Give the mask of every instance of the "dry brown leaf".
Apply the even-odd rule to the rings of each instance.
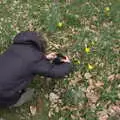
[[[76,120],[77,118],[75,115],[71,114],[71,116],[72,120]]]
[[[117,74],[113,74],[108,77],[108,80],[111,81],[116,80],[120,80],[120,74],[119,73]]]
[[[89,81],[89,86],[86,91],[86,96],[88,99],[89,104],[92,104],[97,102],[100,96],[99,95],[94,89],[95,88],[94,81],[93,79],[89,79],[88,83]]]
[[[77,83],[81,80],[79,79],[73,79],[75,80],[70,80],[69,85],[73,85],[73,86],[77,85]]]
[[[120,114],[120,106],[118,105],[110,105],[108,109],[108,113],[110,116],[114,116],[118,114]]]
[[[52,92],[49,94],[49,98],[50,102],[54,103],[58,102],[59,98],[60,97],[56,94]]]
[[[76,106],[65,106],[60,109],[62,110],[68,110],[73,111],[78,110],[78,107]]]
[[[108,116],[109,117],[107,113],[107,111],[101,111],[97,113],[98,119],[99,120],[108,120]]]
[[[88,82],[89,83],[89,87],[86,89],[91,90],[89,89],[94,89],[95,87],[94,83],[95,83],[93,79],[89,79]]]
[[[69,85],[73,85],[74,86],[78,84],[76,83],[78,83],[82,80],[82,76],[79,72],[75,72],[74,74],[75,78],[74,79],[69,81]]]
[[[98,93],[91,89],[92,90],[88,89],[87,88],[86,95],[86,96],[88,99],[89,104],[92,104],[97,102],[100,96]]]
[[[120,106],[120,101],[118,99],[118,102],[117,100],[115,104],[118,106]]]
[[[104,83],[100,81],[97,81],[95,84],[95,86],[100,88],[104,86]]]
[[[115,78],[116,76],[116,79],[120,80],[120,74],[118,74],[120,73],[116,74]]]
[[[108,115],[104,115],[100,117],[99,116],[99,120],[108,120]]]
[[[112,48],[115,53],[119,54],[120,50],[120,47],[118,46],[116,46]]]
[[[37,111],[37,107],[35,106],[30,106],[30,111],[32,116],[35,116]]]
[[[115,115],[115,111],[113,110],[111,106],[109,106],[108,111],[107,111],[110,116],[114,116]]]
[[[113,74],[109,76],[108,79],[109,81],[113,81],[115,78],[115,74]]]
[[[97,16],[92,16],[92,20],[95,21],[99,20],[98,19]]]
[[[85,73],[84,77],[87,79],[89,79],[93,76],[89,73]]]
[[[120,106],[118,106],[114,105],[113,107],[112,105],[112,109],[116,112],[119,112],[120,114]]]
[[[86,96],[88,98],[90,105],[92,102],[92,104],[97,102],[99,98],[99,96],[91,93],[87,93]]]

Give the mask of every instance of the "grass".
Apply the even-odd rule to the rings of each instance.
[[[56,1],[44,0],[23,0],[19,1],[15,0],[10,1],[8,0],[2,0],[0,3],[0,50],[1,54],[7,49],[12,42],[13,37],[19,32],[26,30],[31,30],[42,31],[44,35],[48,42],[48,51],[54,51],[61,52],[70,56],[71,59],[74,64],[74,72],[67,78],[59,80],[53,80],[37,76],[30,86],[36,88],[36,92],[34,98],[34,100],[18,108],[8,110],[4,109],[0,109],[0,117],[6,120],[48,120],[46,119],[55,120],[103,120],[102,116],[103,117],[107,116],[105,120],[120,120],[120,80],[120,37],[120,0],[62,0]],[[35,116],[32,116],[29,109],[30,105],[35,105],[41,109],[37,112]],[[50,101],[48,96],[52,93],[58,96],[58,101],[57,103]],[[59,21],[63,26],[58,26]],[[86,47],[90,50],[85,51]],[[91,64],[91,68],[87,66]],[[45,105],[42,108],[41,104]],[[40,103],[41,100],[44,103]],[[111,114],[112,109],[114,111]]]

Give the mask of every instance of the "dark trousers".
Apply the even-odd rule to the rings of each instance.
[[[0,108],[5,108],[15,104],[18,100],[22,94],[23,92],[24,94],[25,90],[20,90],[22,91],[17,92],[12,96],[8,97],[4,97],[0,96]]]

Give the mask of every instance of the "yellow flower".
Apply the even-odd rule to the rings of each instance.
[[[86,47],[85,50],[86,53],[89,53],[90,52],[90,48],[88,47]]]
[[[105,12],[109,12],[110,10],[110,8],[109,7],[105,7],[104,10]]]
[[[60,28],[64,25],[62,24],[64,23],[60,22],[56,25]]]
[[[94,68],[92,65],[88,64],[88,69],[91,70]]]

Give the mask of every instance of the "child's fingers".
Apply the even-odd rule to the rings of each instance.
[[[54,52],[50,54],[51,58],[53,59],[57,57],[56,52]]]
[[[58,56],[56,56],[56,52],[53,52],[47,55],[46,56],[47,59],[54,59]]]
[[[56,52],[54,52],[52,53],[51,54],[52,57],[57,57]]]
[[[70,62],[70,59],[66,56],[65,55],[65,59],[61,59],[62,62]]]

